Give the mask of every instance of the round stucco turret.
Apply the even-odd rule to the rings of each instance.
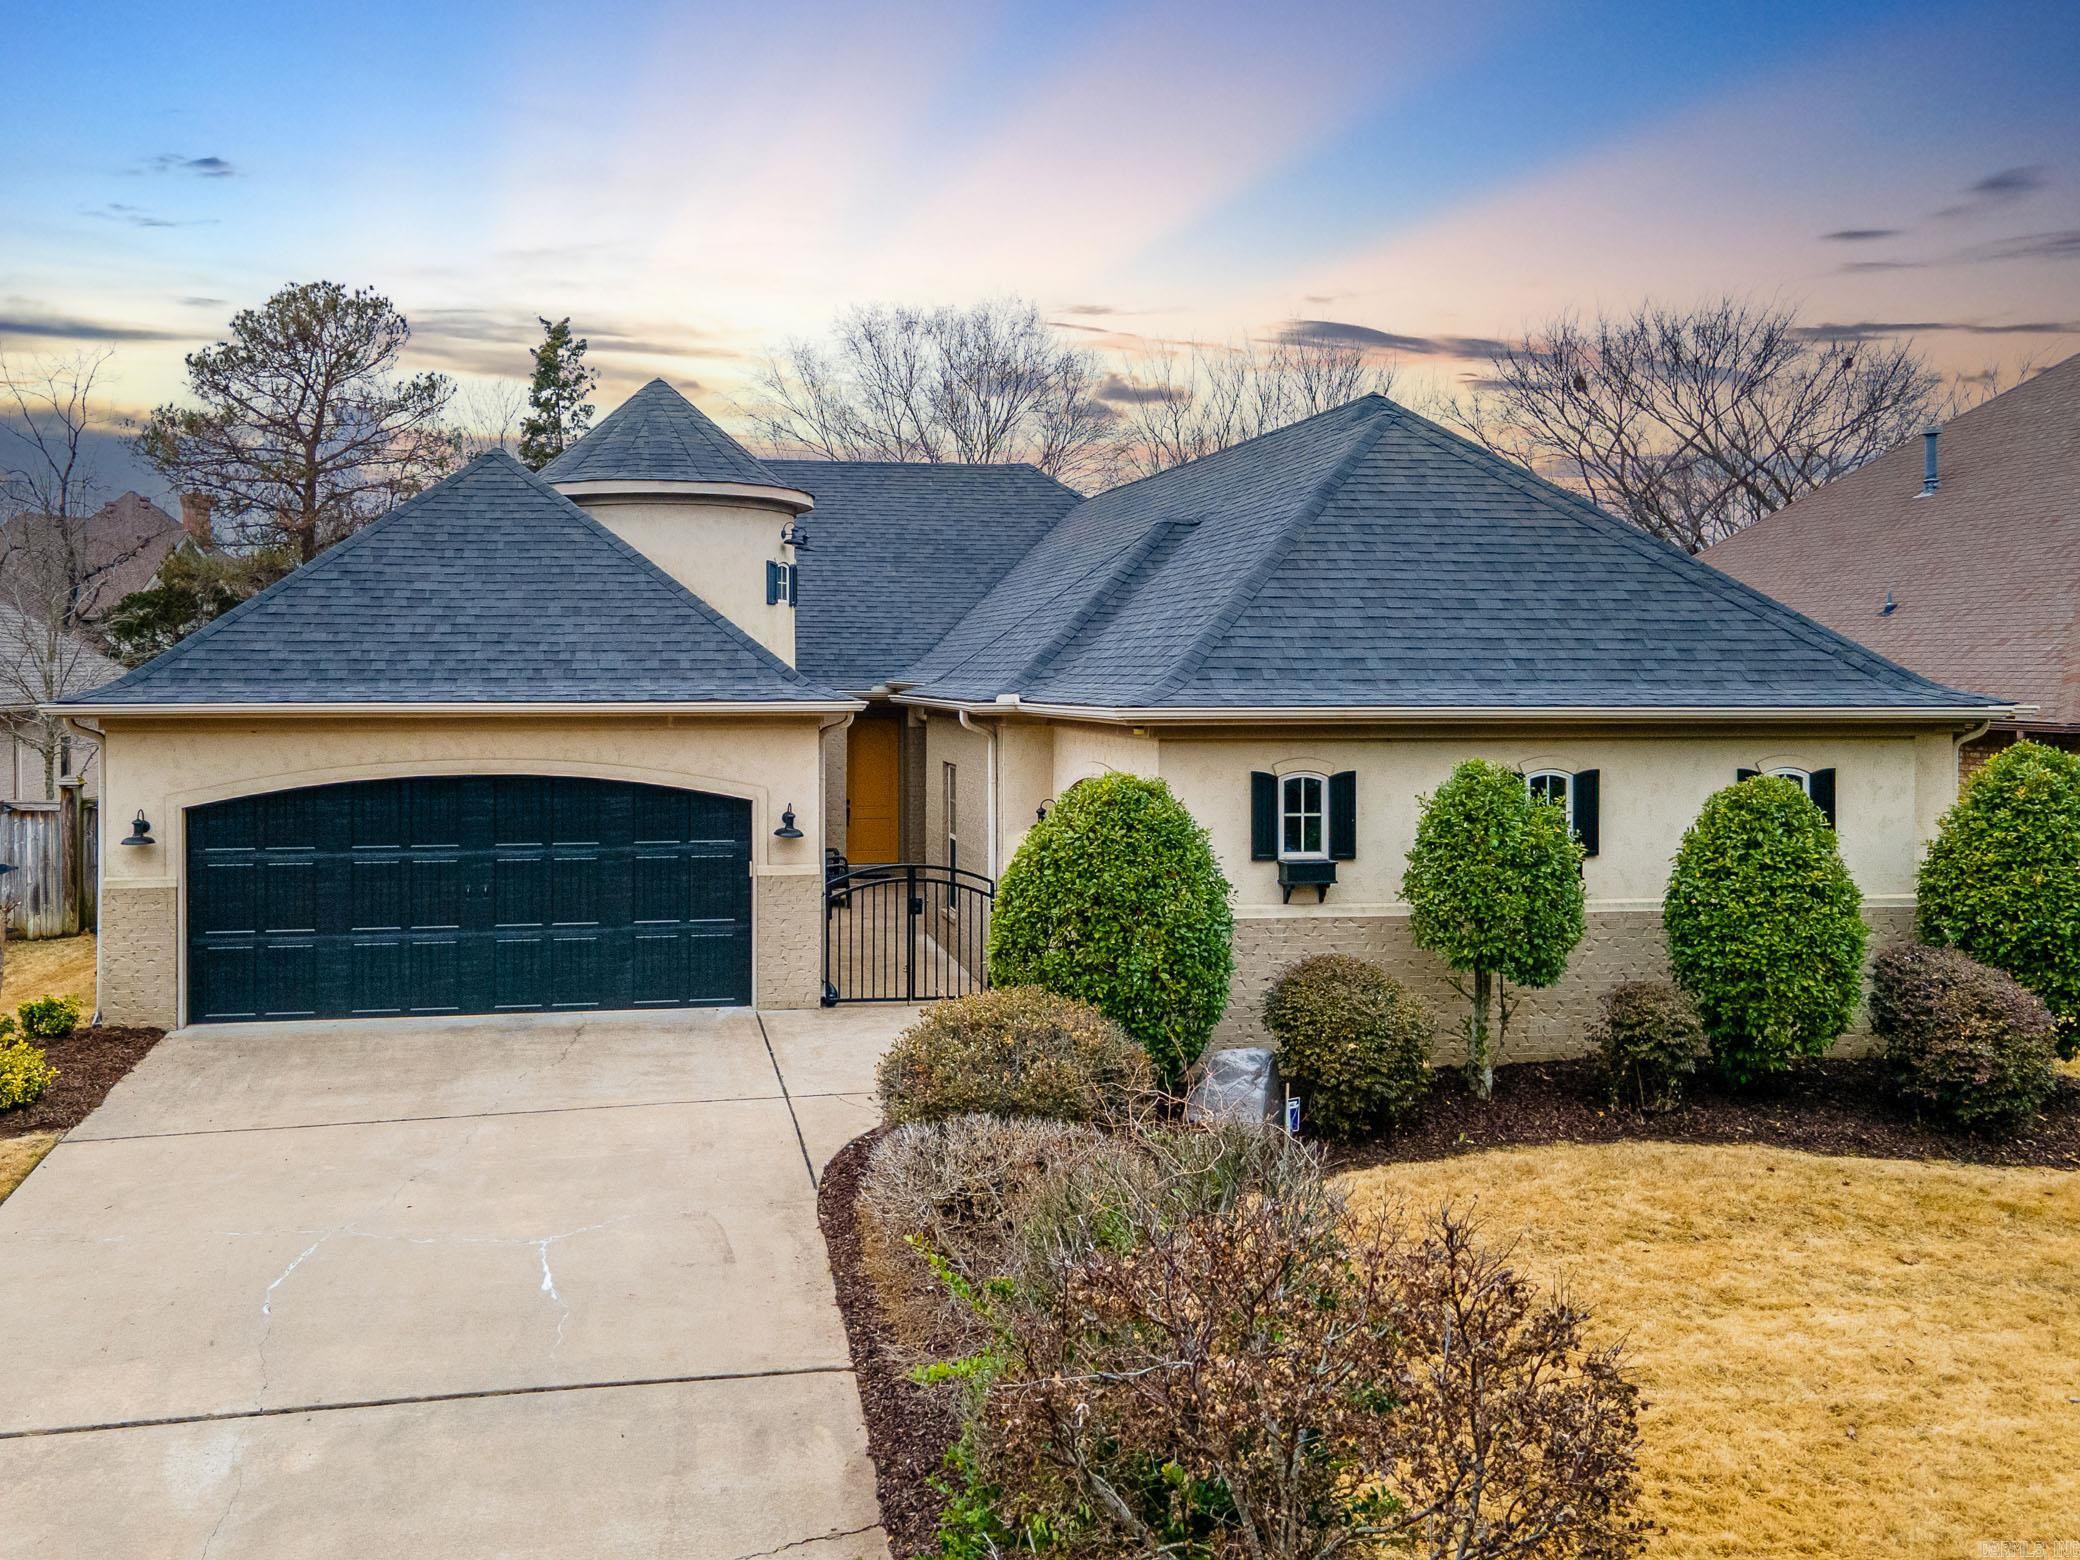
[[[791,665],[794,659],[793,551],[786,539],[796,518],[813,507],[812,496],[785,483],[661,378],[649,383],[541,471],[543,479]]]

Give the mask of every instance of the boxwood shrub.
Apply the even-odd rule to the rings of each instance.
[[[1761,775],[1714,793],[1682,840],[1664,900],[1664,920],[1672,972],[1703,1020],[1719,1070],[1732,1082],[1748,1082],[1781,1070],[1796,1056],[1821,1054],[1846,1030],[1856,1010],[1868,932],[1860,916],[1860,894],[1841,858],[1833,829],[1800,787],[1788,779]]]
[[[1436,1023],[1428,1006],[1372,963],[1341,955],[1320,955],[1301,960],[1283,972],[1265,997],[1263,1022],[1275,1041],[1279,1071],[1302,1098],[1305,1127],[1326,1138],[1345,1141],[1397,1125],[1414,1112],[1432,1083],[1431,1047]]]
[[[1968,783],[1958,802],[1944,817],[1919,874],[1918,929],[1923,941],[1957,949],[2008,973],[2042,998],[2060,1024],[2061,1051],[2071,1056],[2080,1037],[2080,756],[2030,742],[2018,742],[1993,757]]]
[[[58,1069],[49,1062],[44,1050],[18,1034],[13,1019],[0,1018],[0,1110],[7,1110],[33,1103],[58,1076]]]
[[[47,995],[22,1004],[16,1011],[23,1033],[34,1039],[61,1039],[70,1037],[76,1030],[82,1013],[82,1004],[77,997]]]
[[[1977,962],[1957,950],[1906,943],[1885,948],[1874,962],[1870,1003],[1873,1028],[1882,1041],[1894,1090],[1909,1103],[1958,1127],[2010,1131],[2034,1115],[2055,1087],[2052,1015],[2042,1000],[2005,973]]]
[[[1080,781],[1029,831],[999,882],[991,924],[989,966],[993,981],[1034,985],[1096,1005],[1146,1049],[1161,1083],[1173,1087],[1197,1058],[1225,1008],[1233,966],[1231,893],[1203,829],[1161,780],[1112,773]]]
[[[1146,1056],[1118,1026],[1089,1004],[1028,986],[991,990],[931,1005],[893,1044],[878,1064],[877,1078],[884,1114],[890,1125],[939,1120],[970,1113],[1087,1122],[1116,1120],[1152,1085]]]
[[[1596,1047],[1612,1098],[1646,1112],[1669,1110],[1679,1103],[1684,1083],[1710,1055],[1710,1044],[1693,1005],[1678,988],[1661,979],[1622,982],[1603,994],[1600,1019],[1590,1027],[1589,1040]]]

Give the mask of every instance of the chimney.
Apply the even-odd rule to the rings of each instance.
[[[1924,431],[1924,484],[1919,496],[1926,497],[1935,494],[1939,488],[1938,441],[1941,428],[1932,426]]]
[[[184,493],[180,495],[181,523],[183,529],[192,540],[205,547],[214,546],[212,514],[214,501],[208,494]]]

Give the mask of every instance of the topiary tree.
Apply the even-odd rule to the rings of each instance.
[[[1558,803],[1532,796],[1521,774],[1482,759],[1462,762],[1433,797],[1421,799],[1422,813],[1402,881],[1416,943],[1467,975],[1471,1012],[1466,1026],[1468,1079],[1481,1099],[1492,1095],[1494,1060],[1505,1041],[1510,1009],[1505,984],[1546,987],[1558,980],[1585,930],[1582,848]]]
[[[1663,903],[1671,972],[1694,1003],[1711,1039],[1716,1066],[1732,1082],[1748,1082],[1783,1069],[1795,1055],[1820,1055],[1846,1030],[1855,1012],[1868,933],[1860,915],[1861,895],[1841,858],[1833,828],[1797,783],[1761,775],[1714,793],[1683,838]]]
[[[1026,837],[998,884],[990,931],[989,977],[1000,984],[1032,984],[1091,1003],[1124,1028],[1148,1053],[1161,1083],[1173,1087],[1199,1055],[1226,1005],[1233,966],[1231,893],[1205,832],[1161,780],[1110,773],[1074,784]]]
[[[2032,742],[2017,742],[1991,759],[1969,782],[1959,800],[1944,817],[1919,874],[1918,927],[1922,939],[1934,945],[1955,947],[1981,962],[2006,972],[2041,997],[2059,1022],[2060,1053],[2071,1057],[2080,1041],[2080,757]]]

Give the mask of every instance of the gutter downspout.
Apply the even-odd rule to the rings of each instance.
[[[82,717],[65,715],[60,717],[64,724],[92,739],[103,767],[102,794],[96,809],[97,840],[96,845],[96,893],[97,907],[95,932],[96,948],[96,1006],[90,1018],[90,1025],[97,1026],[102,1022],[101,994],[105,988],[103,965],[105,943],[102,935],[101,912],[105,904],[101,881],[109,858],[106,838],[109,812],[106,802],[111,791],[108,747],[105,730]],[[180,914],[180,896],[176,895],[176,914]],[[180,956],[177,950],[176,963],[180,965]]]
[[[994,882],[998,874],[997,867],[998,846],[997,821],[999,808],[998,787],[998,732],[995,726],[986,729],[976,726],[966,709],[955,711],[960,724],[966,730],[984,735],[986,742],[985,790],[986,827],[988,877]]]

